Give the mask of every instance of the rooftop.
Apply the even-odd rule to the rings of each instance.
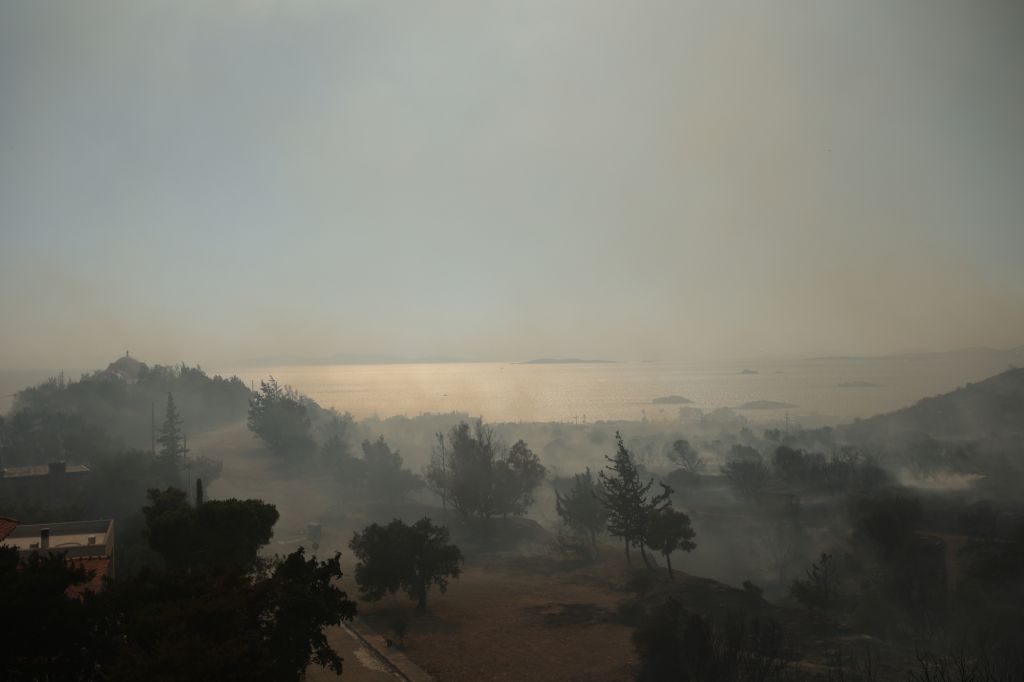
[[[76,585],[69,586],[66,591],[67,596],[74,598],[81,597],[86,591],[99,592],[102,588],[102,581],[103,577],[110,574],[111,561],[110,557],[105,556],[101,557],[80,557],[68,559],[75,567],[79,566],[85,568],[87,572],[92,573],[91,577],[84,582]]]
[[[16,520],[5,517],[0,517],[0,540],[4,540],[19,524]]]
[[[70,474],[82,474],[90,472],[88,465],[67,465],[62,462],[48,463],[50,464],[19,467],[10,467],[0,469],[0,478],[6,478],[44,477],[49,475]]]
[[[0,542],[16,547],[22,556],[41,550],[43,531],[48,531],[48,550],[60,550],[72,566],[84,568],[88,574],[85,582],[69,586],[66,591],[67,596],[80,599],[85,592],[98,592],[103,588],[103,577],[113,577],[113,520],[99,520],[44,524],[19,525],[17,521],[6,517],[0,517]]]
[[[69,557],[103,556],[112,554],[113,532],[113,520],[93,520],[43,524],[20,524],[7,535],[4,543],[13,546],[23,553],[49,549],[66,552]],[[48,540],[43,540],[44,534]]]

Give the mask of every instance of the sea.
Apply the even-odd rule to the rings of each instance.
[[[993,375],[1008,368],[1003,358],[951,358],[940,355],[893,358],[830,358],[802,360],[645,363],[641,362],[546,364],[512,363],[457,363],[243,367],[224,369],[258,388],[259,381],[271,376],[328,407],[352,414],[355,418],[405,416],[461,412],[493,422],[552,422],[575,423],[627,420],[675,420],[681,409],[708,412],[723,408],[733,409],[754,423],[782,423],[787,420],[809,426],[831,425],[894,410]],[[676,396],[690,402],[666,404],[655,399]]]
[[[738,360],[707,362],[635,362],[540,364],[501,362],[247,366],[207,369],[211,374],[236,375],[252,387],[270,376],[328,407],[361,418],[463,413],[492,422],[548,422],[581,423],[600,421],[678,419],[680,409],[707,412],[728,407],[755,423],[792,423],[817,426],[841,423],[908,406],[923,398],[947,392],[1005,370],[1009,365],[1004,354],[936,354],[869,358],[830,358],[787,360]],[[16,391],[52,376],[56,371],[0,371],[0,411],[8,411]],[[655,403],[655,399],[676,396],[689,402]]]

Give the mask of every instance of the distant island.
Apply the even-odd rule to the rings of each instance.
[[[540,358],[526,361],[516,364],[610,364],[615,363],[615,361],[603,359],[560,358]]]
[[[737,407],[736,409],[747,410],[776,409],[785,409],[799,407],[796,405],[791,403],[766,400],[758,400],[756,401],[751,401]]]
[[[864,381],[851,381],[847,382],[842,382],[838,384],[838,387],[847,388],[873,388],[878,387],[881,385],[873,383]]]
[[[691,404],[693,401],[682,396],[676,395],[670,395],[654,398],[652,401],[653,404]]]
[[[748,368],[744,368],[740,373],[740,374],[749,375],[757,374],[760,372]]]

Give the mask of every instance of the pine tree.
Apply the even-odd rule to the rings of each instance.
[[[602,490],[600,498],[608,513],[607,529],[611,535],[623,538],[627,561],[631,564],[630,545],[639,547],[645,565],[651,566],[645,550],[645,542],[649,517],[670,504],[671,488],[662,484],[663,492],[649,499],[648,494],[654,482],[653,477],[646,483],[641,482],[639,472],[630,453],[625,447],[620,433],[616,432],[617,451],[614,457],[605,456],[609,463],[605,471],[599,472]]]
[[[183,443],[183,434],[182,429],[183,421],[180,417],[172,395],[169,391],[168,396],[165,420],[160,430],[160,434],[156,441],[161,445],[159,456],[164,460],[170,462],[176,462],[188,453]]]
[[[308,409],[302,397],[290,387],[281,387],[272,375],[267,381],[261,381],[261,388],[250,398],[248,416],[248,426],[251,431],[266,442],[274,453],[280,456],[287,455],[306,456],[315,450],[315,443],[310,433],[311,423]]]

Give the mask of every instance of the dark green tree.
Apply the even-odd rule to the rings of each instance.
[[[306,559],[301,548],[274,565],[270,578],[258,585],[271,608],[266,612],[273,617],[263,619],[261,633],[268,649],[273,653],[274,659],[269,671],[274,679],[295,679],[304,677],[305,670],[311,661],[340,675],[342,671],[342,659],[330,646],[324,632],[324,627],[338,625],[344,620],[351,620],[356,614],[356,604],[347,598],[347,594],[336,587],[335,581],[341,577],[340,552],[320,563],[315,557]]]
[[[374,601],[403,589],[417,604],[417,610],[425,611],[427,603],[427,594],[431,587],[436,585],[442,593],[446,591],[449,578],[458,578],[461,572],[462,552],[450,542],[447,527],[433,525],[429,518],[424,518],[410,526],[397,519],[386,525],[373,524],[354,534],[350,546],[359,561],[355,570],[355,576],[363,599]]]
[[[305,455],[314,450],[314,443],[310,433],[310,420],[307,408],[298,394],[289,387],[282,388],[272,376],[266,381],[261,381],[260,388],[252,397],[249,404],[248,423],[249,429],[266,443],[275,455]]]
[[[185,492],[175,488],[169,488],[163,491],[152,489],[148,494],[150,504],[143,508],[150,546],[163,557],[167,566],[173,569],[184,569],[198,567],[251,569],[256,565],[259,549],[268,543],[272,535],[272,529],[279,516],[275,506],[256,499],[207,500],[196,509],[189,505]]]
[[[197,560],[200,564],[213,567],[234,566],[249,570],[256,565],[259,549],[270,542],[279,514],[275,506],[258,499],[237,500],[232,498],[224,500],[207,500],[194,511],[195,515]]]
[[[646,484],[641,481],[639,472],[631,454],[626,448],[620,432],[616,432],[617,451],[614,457],[606,456],[609,465],[598,474],[602,484],[599,496],[608,513],[607,528],[611,536],[623,538],[627,562],[631,564],[630,546],[638,547],[646,566],[651,567],[645,548],[645,539],[648,528],[648,517],[670,504],[671,488],[662,484],[663,492],[652,497],[649,492],[654,483],[653,477]]]
[[[323,562],[306,558],[302,548],[273,564],[266,572],[254,575],[233,569],[215,572],[204,570],[165,572],[143,571],[139,576],[116,581],[93,600],[99,613],[94,625],[109,648],[96,679],[173,681],[178,680],[274,681],[302,679],[311,662],[341,674],[342,660],[327,641],[322,628],[353,619],[357,607],[335,583],[341,575],[339,554]]]
[[[0,641],[0,678],[14,680],[91,679],[99,653],[95,636],[89,621],[89,611],[80,600],[67,596],[67,589],[86,581],[89,577],[84,569],[69,564],[62,555],[34,554],[22,561],[15,547],[0,546],[0,602],[3,606],[4,634]]]
[[[770,472],[767,467],[761,459],[734,459],[726,463],[722,470],[732,487],[743,496],[753,500],[760,499],[762,492],[768,481]]]
[[[172,393],[168,392],[165,415],[165,419],[161,427],[157,441],[160,445],[159,457],[165,462],[178,464],[188,452],[183,443],[183,421],[180,416],[174,401]]]
[[[330,435],[322,445],[320,451],[321,460],[337,482],[343,494],[358,494],[364,486],[366,475],[364,460],[353,456],[347,441],[342,434],[335,433]]]
[[[478,420],[472,429],[466,422],[462,422],[452,429],[449,438],[450,455],[448,462],[448,500],[456,510],[465,518],[475,516],[482,519],[490,518],[495,512],[491,493],[493,486],[493,467],[498,447],[491,429]]]
[[[508,515],[519,516],[524,515],[534,500],[533,493],[543,480],[546,474],[546,468],[540,463],[540,459],[527,445],[523,440],[519,440],[495,463],[493,472],[494,488],[494,506],[495,512],[507,517]]]
[[[424,483],[422,478],[407,469],[403,469],[403,459],[398,451],[392,451],[381,435],[376,441],[364,440],[362,444],[363,458],[363,471],[365,478],[365,493],[372,499],[393,502],[404,499],[411,493],[423,487]]]
[[[605,506],[598,497],[599,485],[588,467],[583,474],[574,475],[572,488],[564,494],[556,490],[556,513],[575,531],[587,534],[592,548],[596,548],[596,535],[604,529],[608,515]]]
[[[673,576],[671,560],[671,554],[676,551],[690,552],[697,547],[693,540],[695,533],[688,515],[670,507],[664,507],[648,515],[645,539],[649,546],[662,554],[666,559],[669,576]]]
[[[180,489],[171,487],[164,490],[150,489],[147,494],[149,504],[143,507],[143,512],[146,522],[146,534],[150,547],[161,556],[168,567],[174,569],[185,569],[193,563],[196,549],[195,524],[195,512],[188,502],[186,493]]]
[[[432,490],[437,492],[465,518],[474,517],[486,521],[496,515],[523,515],[533,500],[533,493],[546,473],[538,458],[523,441],[519,441],[510,449],[506,449],[495,436],[492,429],[478,420],[472,427],[464,421],[452,429],[442,458],[434,458],[426,471],[427,480]]]
[[[780,478],[791,484],[801,484],[806,481],[807,472],[805,452],[785,446],[776,447],[772,460],[773,467]]]

